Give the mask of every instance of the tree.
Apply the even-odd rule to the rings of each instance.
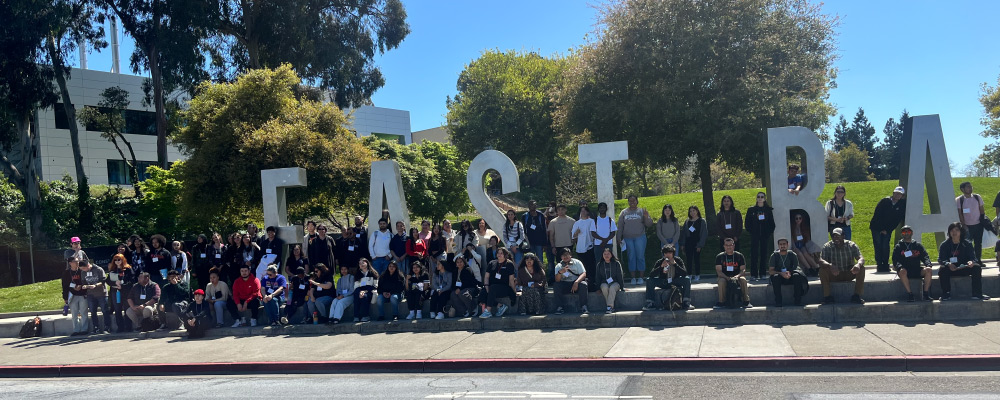
[[[210,9],[210,3],[202,0],[102,0],[102,6],[116,16],[127,33],[135,39],[136,45],[129,62],[134,73],[148,71],[150,76],[146,93],[151,93],[148,100],[154,107],[157,137],[157,164],[162,168],[167,168],[167,139],[166,94],[177,88],[190,88],[208,76],[202,67],[206,62],[199,44],[209,33],[204,27],[209,26],[208,21],[213,15]]]
[[[25,202],[23,194],[12,184],[8,182],[4,175],[0,175],[0,243],[10,246],[19,247],[26,244],[26,238],[24,234],[25,218],[24,210]]]
[[[558,124],[570,133],[581,134],[593,141],[629,140],[629,157],[640,165],[685,167],[690,156],[696,156],[696,170],[700,179],[706,217],[714,219],[716,202],[713,197],[711,165],[718,160],[745,171],[763,171],[764,136],[768,127],[799,125],[818,130],[834,112],[826,99],[834,78],[834,19],[820,13],[819,7],[802,0],[622,0],[603,9],[600,21],[602,27],[593,40],[578,51],[579,61],[569,67],[562,89],[556,92]]]
[[[878,169],[880,173],[876,178],[880,180],[898,180],[900,173],[901,158],[903,135],[904,130],[903,127],[905,122],[910,118],[907,111],[904,109],[898,121],[891,118],[887,121],[883,130],[885,137],[882,142],[875,150],[879,154],[878,159],[881,164]]]
[[[566,61],[557,57],[546,58],[532,52],[486,51],[461,71],[457,84],[458,93],[447,101],[447,125],[452,141],[466,158],[470,159],[485,149],[495,149],[508,155],[520,170],[539,170],[547,175],[546,190],[547,198],[554,199],[558,173],[558,164],[562,162],[556,153],[568,144],[568,139],[558,134],[553,124],[554,103],[549,93],[559,86]]]
[[[849,182],[870,181],[875,179],[874,175],[869,172],[869,157],[866,151],[858,148],[854,143],[850,143],[839,152],[827,151],[826,171],[831,182]]]
[[[140,186],[135,184],[139,182],[138,164],[134,149],[130,141],[124,136],[125,122],[124,114],[130,102],[128,91],[116,86],[105,89],[101,94],[101,99],[96,107],[86,107],[78,113],[78,118],[81,123],[99,131],[102,137],[111,142],[115,147],[121,158],[128,167],[131,180],[135,189],[136,197],[142,197]],[[119,141],[126,146],[130,155],[126,156]]]
[[[359,0],[345,1],[323,0],[275,0],[253,1],[219,0],[212,28],[215,32],[210,43],[214,74],[218,80],[227,81],[249,69],[276,68],[283,63],[290,63],[301,78],[309,84],[332,92],[333,100],[341,107],[355,107],[369,103],[370,96],[386,83],[380,71],[374,64],[375,55],[396,48],[410,32],[404,7],[399,0]]]
[[[857,148],[865,151],[869,157],[869,173],[878,175],[882,164],[879,159],[878,140],[875,136],[875,128],[872,126],[864,112],[863,108],[859,107],[852,122],[849,126],[842,115],[840,121],[835,128],[834,141],[834,150],[841,151],[849,145],[854,144]]]
[[[175,167],[178,171],[177,176],[184,184],[181,193],[182,217],[211,226],[221,226],[231,221],[245,221],[261,214],[261,188],[260,171],[264,169],[299,167],[307,169],[308,187],[288,191],[288,206],[290,218],[294,220],[328,213],[332,207],[361,204],[367,199],[370,165],[373,155],[348,128],[345,116],[335,105],[297,98],[295,92],[300,80],[288,64],[275,70],[251,70],[232,83],[203,83],[185,111],[180,114],[184,125],[171,138],[188,157],[187,161]]]
[[[994,165],[1000,165],[1000,78],[998,78],[998,82],[996,86],[990,86],[985,83],[981,84],[981,94],[979,100],[983,108],[983,116],[980,121],[984,128],[980,135],[997,141],[984,147],[984,158]]]

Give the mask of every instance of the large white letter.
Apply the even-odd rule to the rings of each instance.
[[[400,174],[399,164],[395,160],[372,161],[371,170],[368,223],[369,241],[374,240],[374,232],[378,231],[378,220],[382,217],[383,203],[383,192],[387,203],[387,207],[391,221],[402,221],[408,230],[410,226],[409,214]],[[395,232],[394,227],[389,226],[390,232]]]
[[[510,158],[500,151],[492,150],[486,150],[477,155],[471,162],[467,174],[467,191],[472,205],[494,231],[499,232],[502,241],[502,229],[505,223],[505,216],[485,192],[483,179],[486,172],[491,169],[497,171],[501,178],[502,188],[502,193],[505,194],[520,191],[519,176],[516,166]]]
[[[774,234],[775,248],[777,247],[777,238],[787,238],[791,243],[796,239],[791,237],[791,228],[790,211],[798,209],[808,214],[810,223],[812,241],[821,247],[827,240],[826,222],[824,204],[817,200],[823,191],[825,183],[824,150],[818,137],[809,128],[799,127],[782,127],[780,128],[769,128],[766,136],[767,146],[768,193],[776,222],[776,229]],[[807,182],[797,196],[787,190],[787,147],[800,147],[805,155],[804,168],[807,174]]]
[[[580,144],[578,147],[578,156],[580,164],[591,163],[596,163],[597,201],[608,204],[608,215],[613,218],[617,218],[614,201],[612,165],[613,161],[628,161],[628,141],[617,141],[615,142],[609,142],[589,144]],[[591,216],[596,219],[596,210],[592,210],[595,214]]]
[[[945,239],[944,232],[949,224],[958,220],[958,212],[952,201],[954,194],[954,190],[939,115],[913,116],[911,122],[904,125],[904,133],[902,150],[902,165],[900,171],[900,185],[906,189],[907,201],[905,213],[905,223],[913,228],[915,239],[919,239],[922,233],[934,232],[938,243]],[[930,214],[923,214],[923,202],[925,189],[929,200]]]
[[[275,226],[277,230],[276,236],[289,245],[300,243],[303,236],[303,227],[299,225],[288,226],[287,215],[287,203],[285,189],[292,187],[307,187],[306,169],[297,168],[286,168],[265,170],[261,170],[262,196],[262,202],[265,226]]]

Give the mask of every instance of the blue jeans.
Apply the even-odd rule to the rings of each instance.
[[[320,297],[314,300],[310,301],[313,305],[314,310],[321,316],[325,318],[329,318],[330,317],[329,313],[331,304],[333,303],[334,298],[330,296],[326,296],[324,297]]]
[[[624,238],[623,241],[625,243],[628,260],[628,270],[634,272],[638,271],[641,272],[645,271],[645,250],[647,242],[647,237],[643,235],[631,238]]]
[[[109,311],[108,297],[104,296],[96,297],[86,296],[87,302],[91,315],[91,320],[93,325],[93,329],[99,329],[97,315],[98,308],[100,308],[103,315],[104,323],[104,329],[110,331],[112,327],[112,315]]]
[[[380,257],[372,260],[372,267],[377,271],[379,275],[382,275],[386,270],[390,260],[384,257]]]
[[[888,231],[884,234],[873,230],[872,235],[876,261],[878,269],[889,270],[889,256],[891,251],[890,246],[892,231]]]
[[[514,249],[510,249],[513,256],[513,260],[515,265],[519,265],[524,256],[524,254],[521,250],[517,248],[512,248]]]
[[[278,322],[280,319],[280,305],[281,303],[278,297],[272,297],[271,301],[264,303],[265,311],[267,312],[268,318],[271,323]]]
[[[393,316],[399,316],[399,308],[400,294],[391,294],[389,299],[386,299],[380,292],[377,296],[377,307],[379,312],[378,316],[381,318],[385,316],[384,309],[383,305],[385,301],[389,301],[391,303],[392,313]]]

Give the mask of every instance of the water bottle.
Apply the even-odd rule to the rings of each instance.
[[[115,304],[121,304],[121,293],[120,291],[116,291],[116,300]]]
[[[313,314],[312,319],[313,317],[313,323],[314,325],[318,325],[318,312],[315,312],[314,310]]]

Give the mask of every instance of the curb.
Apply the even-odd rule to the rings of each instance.
[[[0,377],[13,378],[48,378],[78,376],[116,376],[127,370],[130,375],[154,376],[255,374],[262,373],[336,374],[412,372],[421,373],[519,372],[549,372],[560,371],[583,372],[630,372],[653,373],[682,372],[887,372],[974,371],[1000,370],[1000,354],[993,355],[913,356],[777,357],[709,358],[589,358],[553,359],[455,359],[343,361],[239,362],[229,363],[153,364],[60,365],[42,366],[0,366]]]

